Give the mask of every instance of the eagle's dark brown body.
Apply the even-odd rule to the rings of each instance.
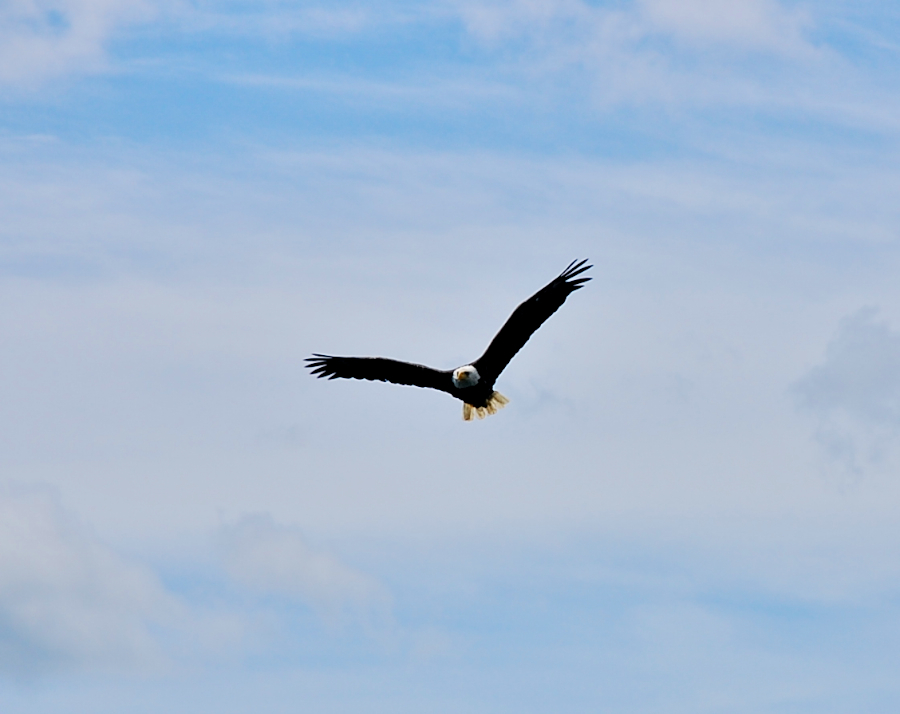
[[[484,354],[472,363],[453,370],[437,370],[421,365],[377,357],[345,357],[316,354],[307,360],[307,365],[318,377],[374,380],[441,390],[464,402],[464,418],[481,417],[494,412],[507,403],[506,398],[494,391],[494,385],[501,372],[532,335],[563,303],[572,292],[581,288],[590,278],[580,276],[591,267],[583,260],[571,264],[556,278],[529,299],[519,305],[491,342]],[[469,372],[473,368],[478,380],[470,386],[459,386],[457,376]]]

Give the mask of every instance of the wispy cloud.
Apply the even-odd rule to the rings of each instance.
[[[387,591],[375,580],[349,567],[330,554],[311,546],[297,529],[277,525],[269,515],[258,514],[244,517],[232,525],[224,526],[219,533],[219,544],[226,572],[240,586],[257,595],[274,596],[296,600],[314,608],[330,621],[338,621],[347,617],[369,619],[371,614],[383,615],[389,600]]]
[[[51,78],[114,70],[147,73],[164,66],[250,86],[267,86],[273,90],[322,92],[388,105],[395,116],[432,107],[490,114],[500,105],[552,113],[574,113],[592,121],[620,107],[696,111],[749,107],[776,115],[798,112],[836,123],[896,131],[896,94],[863,74],[848,55],[840,39],[855,32],[836,6],[799,8],[776,0],[646,0],[597,4],[576,0],[499,0],[492,2],[367,3],[211,2],[187,3],[176,0],[58,0],[55,5],[15,0],[0,10],[0,81],[34,87]],[[139,23],[150,29],[141,36],[139,56],[126,59],[127,45],[109,48]],[[271,64],[273,47],[286,54],[274,72]],[[163,37],[182,44],[179,53],[157,40]]]
[[[739,50],[800,56],[809,55],[813,48],[804,32],[811,23],[809,15],[797,10],[789,10],[776,0],[639,0],[638,5],[643,16],[657,32],[666,33],[678,41],[702,46],[717,45]]]
[[[333,39],[357,35],[361,32],[390,22],[393,16],[389,6],[382,12],[364,3],[338,3],[318,4],[314,2],[295,2],[283,0],[221,2],[217,0],[203,0],[189,3],[185,2],[174,5],[170,20],[183,30],[198,33],[209,32],[233,36],[261,38],[274,41],[309,37]]]
[[[572,0],[533,2],[529,0],[512,0],[489,3],[459,3],[459,11],[469,32],[490,47],[503,49],[508,58],[511,47],[524,42],[527,49],[517,54],[523,68],[535,74],[579,68],[587,72],[595,100],[605,106],[648,102],[680,105],[700,102],[731,103],[755,103],[759,97],[769,95],[765,84],[755,81],[755,62],[752,58],[766,57],[780,65],[813,60],[821,54],[804,33],[811,22],[805,14],[787,10],[775,0],[694,0],[690,2],[650,0],[607,6]]]
[[[492,2],[467,2],[463,0],[456,5],[470,32],[491,42],[528,33],[545,46],[553,46],[565,33],[569,39],[609,42],[617,44],[642,42],[652,35],[666,35],[681,42],[706,46],[718,44],[729,51],[784,52],[792,54],[809,50],[809,43],[803,32],[810,20],[805,13],[787,9],[776,0],[642,0],[623,3],[591,3],[580,0],[496,0]]]
[[[485,105],[508,104],[522,98],[523,93],[519,88],[499,81],[492,82],[472,77],[433,77],[428,80],[402,82],[320,74],[292,75],[255,74],[243,73],[220,76],[222,82],[236,85],[311,93],[335,97],[340,96],[346,100],[384,107],[396,113],[408,110],[410,106],[457,110],[471,108],[474,103]]]

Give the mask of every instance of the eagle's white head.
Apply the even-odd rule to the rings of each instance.
[[[455,387],[460,388],[465,388],[477,385],[480,379],[480,375],[475,367],[471,365],[465,365],[454,370],[452,377],[453,382]]]

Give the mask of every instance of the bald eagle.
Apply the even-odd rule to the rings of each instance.
[[[452,370],[437,370],[426,366],[377,357],[346,357],[315,354],[306,360],[310,372],[318,377],[374,380],[441,390],[463,401],[463,419],[467,421],[495,413],[508,403],[508,399],[494,389],[494,385],[501,372],[532,335],[564,302],[571,293],[582,287],[591,277],[577,277],[592,267],[586,260],[572,262],[560,275],[526,301],[519,305],[491,342],[484,354],[475,361]]]

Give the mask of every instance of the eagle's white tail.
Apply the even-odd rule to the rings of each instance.
[[[498,392],[494,391],[488,401],[486,407],[475,407],[467,403],[463,404],[463,420],[470,421],[475,418],[482,419],[488,415],[492,415],[504,407],[510,401],[506,397]]]

